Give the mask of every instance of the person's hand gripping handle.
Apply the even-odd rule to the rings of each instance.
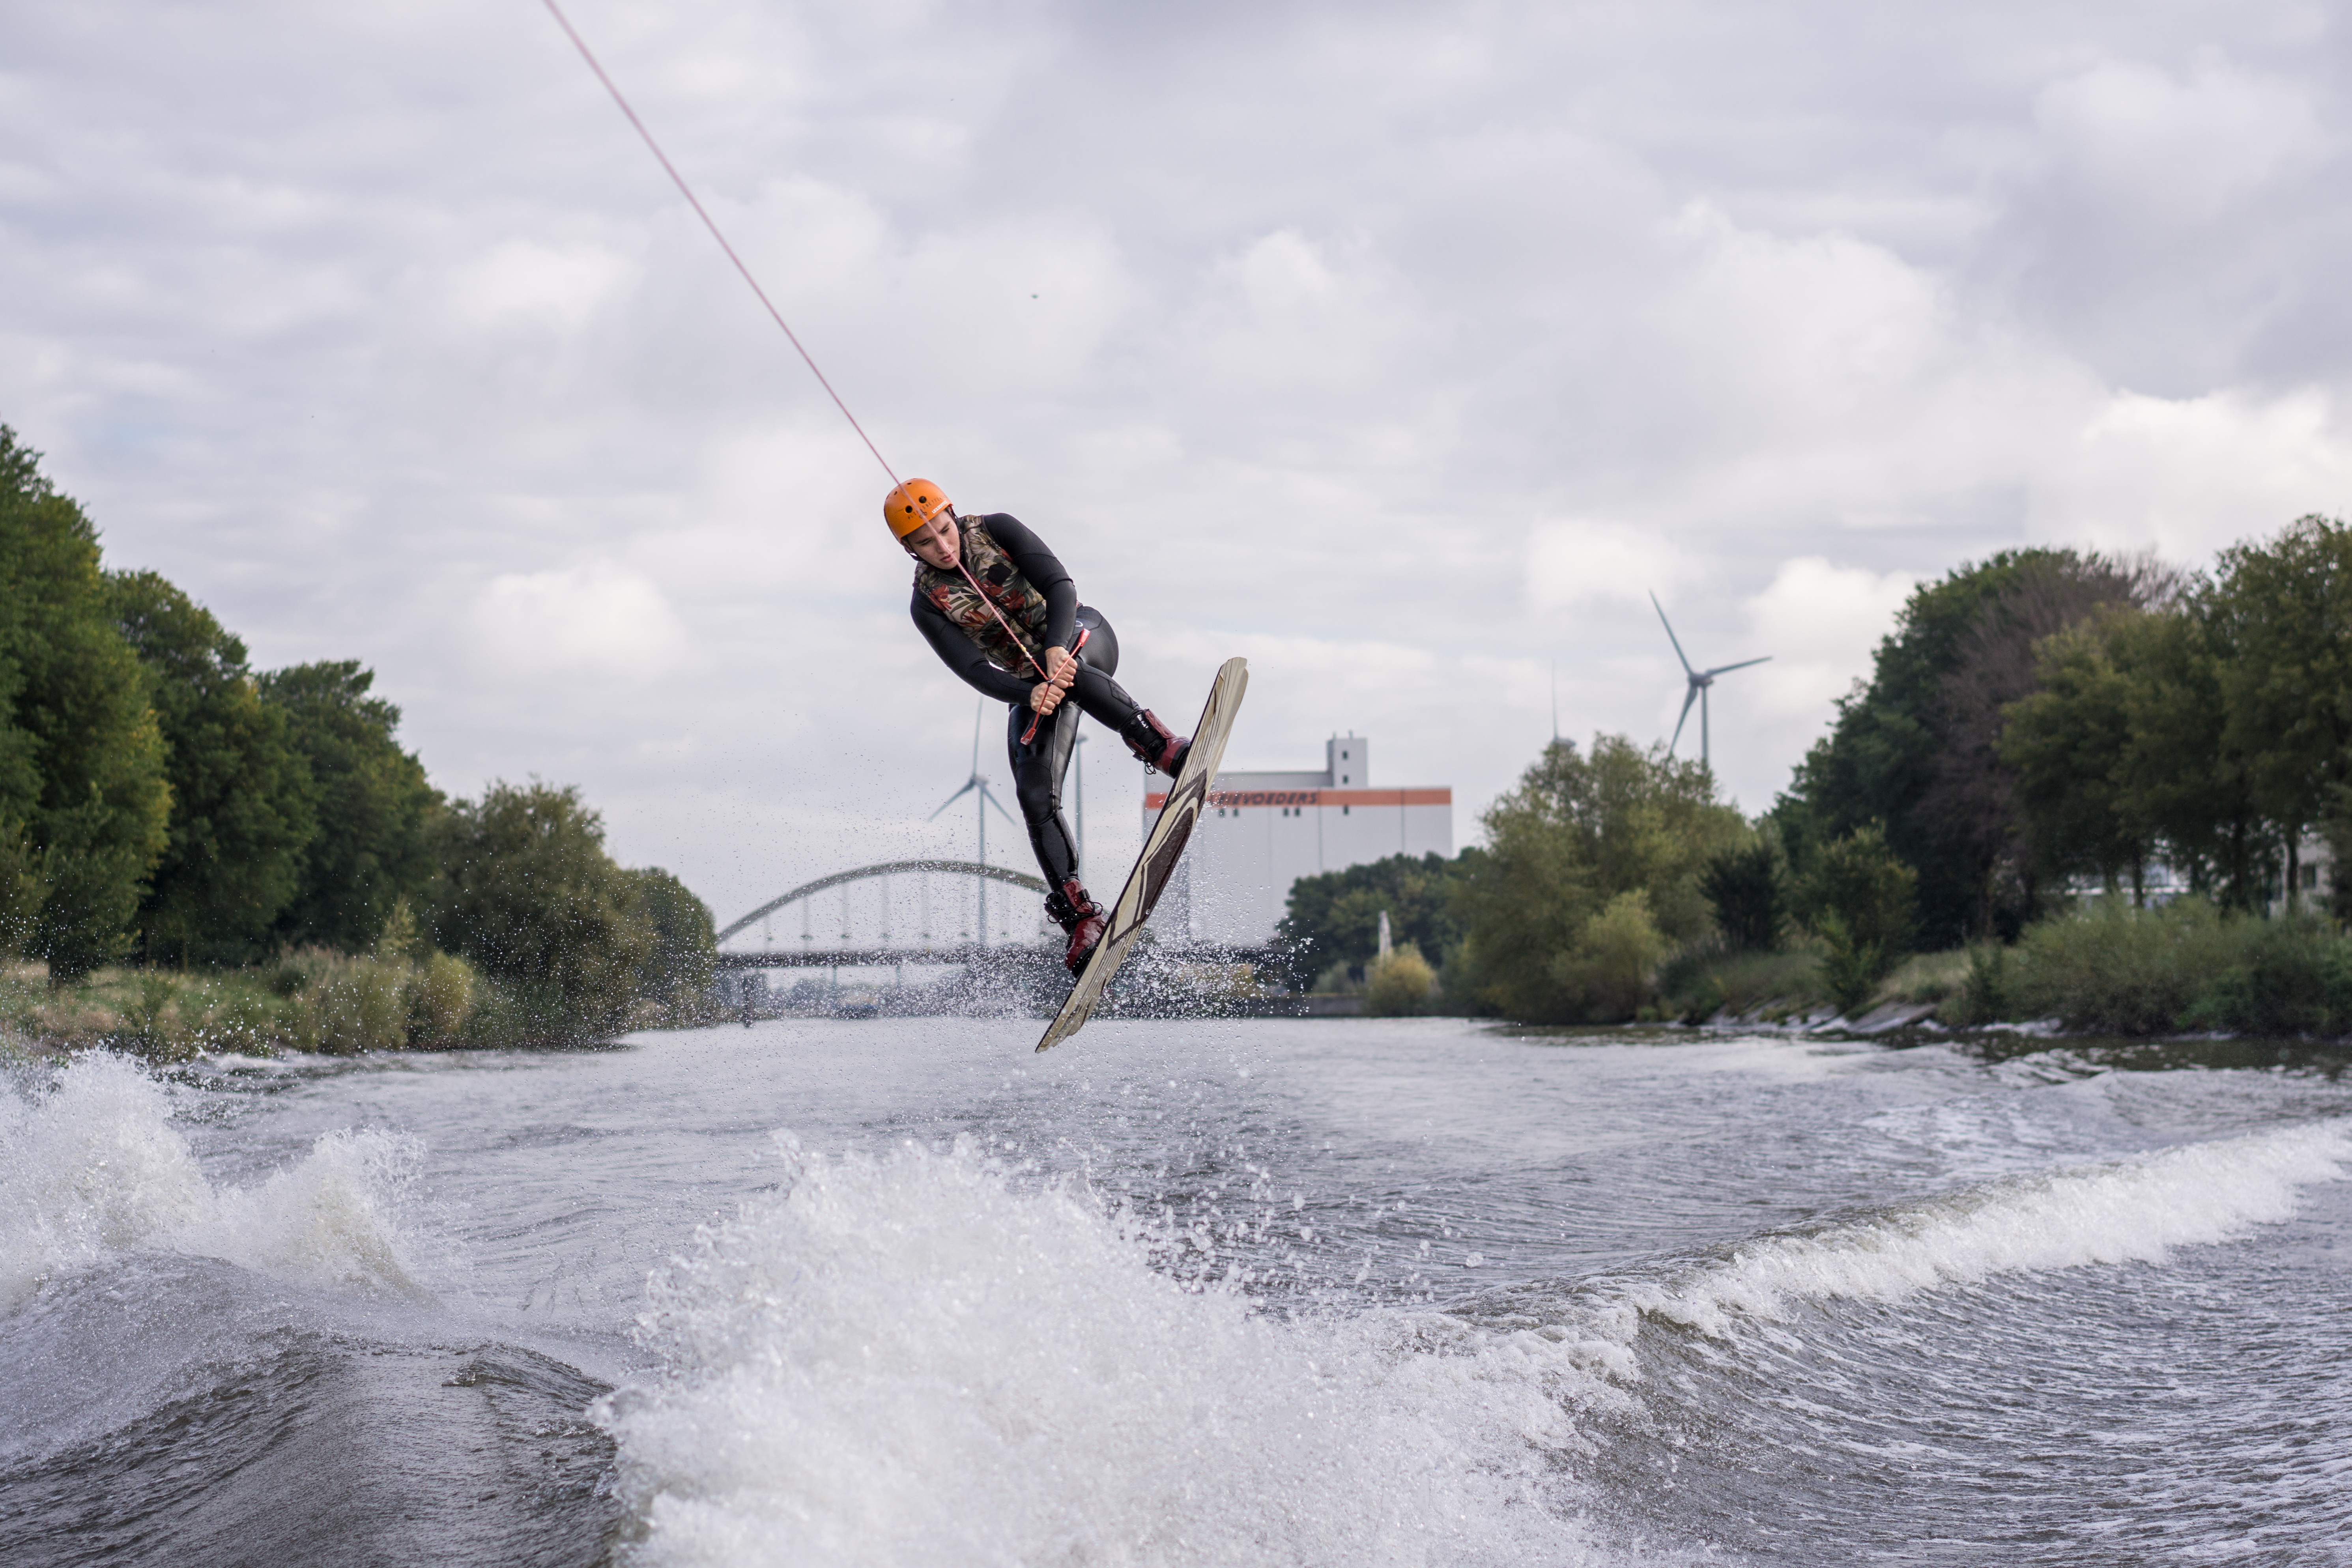
[[[1029,700],[1030,707],[1042,718],[1052,714],[1074,681],[1077,668],[1076,661],[1068,651],[1057,647],[1045,649],[1045,658],[1047,678],[1032,689]]]
[[[1028,701],[1034,716],[1022,737],[1022,743],[1026,744],[1034,737],[1040,721],[1054,712],[1074,682],[1080,667],[1074,651],[1054,647],[1046,649],[1045,655],[1045,679],[1032,688]],[[1081,628],[1076,642],[1077,649],[1082,649],[1088,637],[1087,628]]]

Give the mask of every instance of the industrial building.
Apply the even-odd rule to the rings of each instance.
[[[1451,786],[1372,787],[1368,738],[1348,734],[1327,742],[1326,767],[1318,772],[1220,772],[1176,879],[1150,922],[1161,940],[1239,947],[1257,947],[1273,941],[1296,879],[1402,854],[1454,853]],[[1146,830],[1166,799],[1165,783],[1147,791],[1143,807]]]

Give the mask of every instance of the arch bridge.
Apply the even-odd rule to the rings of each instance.
[[[815,879],[773,898],[716,932],[720,944],[765,921],[770,940],[760,949],[719,952],[721,970],[804,966],[968,963],[982,954],[1000,954],[1008,948],[1034,946],[1047,932],[1038,903],[1014,903],[991,888],[1022,890],[1040,900],[1047,889],[1041,878],[982,862],[945,859],[912,859],[865,866]],[[775,941],[774,917],[798,904],[801,915],[798,941]],[[944,899],[933,898],[935,887],[943,880],[952,891]]]

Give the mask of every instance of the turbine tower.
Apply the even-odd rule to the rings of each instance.
[[[976,715],[971,772],[967,783],[939,806],[927,820],[934,820],[966,794],[976,794],[976,814],[978,821],[977,860],[985,867],[985,811],[992,805],[1010,824],[1014,821],[994,795],[986,777],[978,773],[981,731],[985,714],[984,702]],[[978,905],[976,930],[978,946],[986,947],[986,901],[989,883],[985,877],[976,878]]]
[[[1700,671],[1692,668],[1654,591],[1651,596],[1687,678],[1686,695],[1669,749],[1671,756],[1694,703],[1699,705],[1702,721],[1702,763],[1710,768],[1708,691],[1717,677],[1737,669],[1769,661],[1770,655]]]

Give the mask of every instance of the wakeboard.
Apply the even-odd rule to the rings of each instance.
[[[1248,682],[1246,660],[1234,657],[1221,666],[1192,737],[1186,759],[1146,837],[1141,851],[1107,919],[1106,931],[1068,997],[1035,1047],[1042,1052],[1075,1033],[1088,1020],[1118,967],[1139,937],[1175,870],[1206,800]]]

